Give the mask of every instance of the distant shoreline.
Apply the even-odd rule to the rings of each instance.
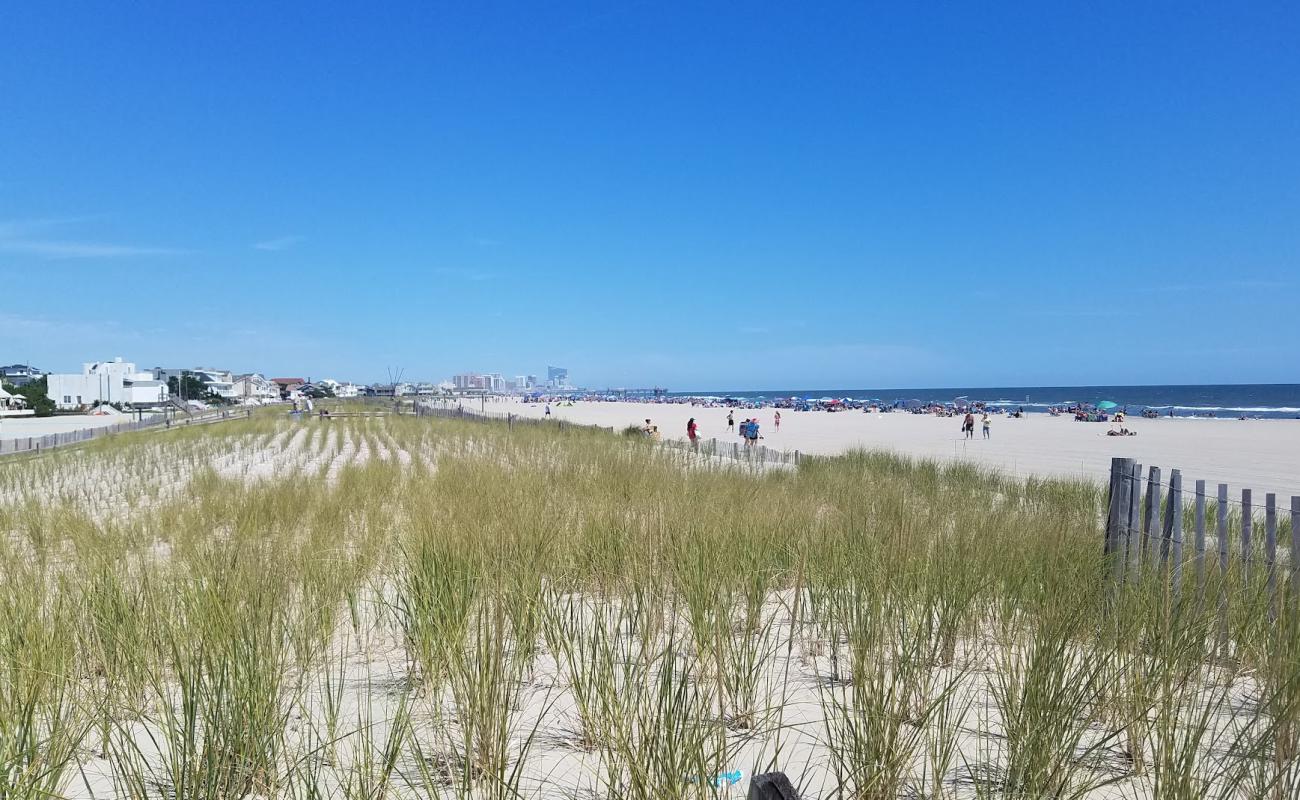
[[[669,399],[730,399],[746,401],[789,399],[873,401],[886,406],[949,404],[980,404],[992,407],[1041,413],[1053,408],[1110,401],[1134,416],[1149,408],[1165,417],[1172,408],[1175,417],[1212,416],[1224,418],[1252,417],[1282,419],[1300,418],[1300,384],[1171,384],[1165,385],[950,387],[863,389],[793,389],[750,391],[666,391],[660,396]],[[621,389],[587,389],[570,391],[552,390],[546,393],[555,396],[578,396],[593,399],[647,399],[653,396],[646,392],[624,395]]]
[[[550,403],[550,418],[622,430],[650,419],[664,438],[684,439],[688,419],[694,418],[704,439],[737,437],[726,421],[729,415],[737,422],[751,415],[759,420],[763,444],[770,448],[833,456],[853,449],[886,450],[915,457],[947,461],[970,461],[1020,478],[1031,475],[1105,481],[1112,457],[1134,458],[1144,465],[1181,470],[1187,484],[1199,479],[1228,483],[1234,492],[1246,487],[1259,493],[1274,492],[1283,497],[1300,496],[1300,426],[1281,419],[1239,421],[1231,418],[1203,419],[1185,417],[1146,419],[1130,414],[1123,425],[1138,434],[1130,437],[1108,436],[1108,432],[1118,427],[1114,422],[1077,422],[1067,415],[1028,414],[1019,419],[1000,414],[990,415],[991,436],[984,441],[978,415],[974,439],[967,439],[960,430],[960,417],[921,413],[848,411],[836,413],[781,410],[781,426],[774,425],[776,409],[694,405],[687,402],[654,402],[580,401]],[[537,419],[546,416],[547,403],[504,398],[489,405],[489,409]]]

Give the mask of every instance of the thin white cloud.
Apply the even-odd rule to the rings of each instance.
[[[172,248],[50,238],[39,235],[48,229],[80,221],[86,217],[75,218],[12,220],[0,221],[0,251],[31,255],[50,260],[67,259],[97,259],[110,258],[183,255],[188,251]]]
[[[11,341],[15,340],[21,345],[26,339],[43,347],[53,343],[62,344],[71,342],[81,345],[88,341],[101,341],[105,338],[134,340],[140,337],[137,332],[123,328],[118,321],[109,319],[84,320],[69,318],[53,318],[37,315],[23,315],[0,313],[0,328],[10,335]]]
[[[187,251],[169,248],[102,243],[52,240],[0,239],[0,250],[33,255],[51,260],[64,259],[84,259],[182,255]]]
[[[289,249],[305,241],[305,237],[298,235],[287,235],[255,243],[251,246],[255,249],[266,251],[281,251]]]

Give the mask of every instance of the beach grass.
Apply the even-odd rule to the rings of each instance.
[[[772,470],[658,449],[643,441],[570,426],[515,426],[399,416],[291,422],[268,412],[206,428],[122,435],[0,466],[0,796],[13,797],[233,798],[525,797],[698,798],[738,792],[729,774],[784,769],[808,797],[1294,797],[1300,789],[1300,603],[1283,577],[1271,595],[1263,561],[1209,567],[1199,587],[1188,547],[1181,595],[1158,564],[1116,587],[1101,551],[1106,493],[1093,483],[1009,478],[970,467],[861,451]]]

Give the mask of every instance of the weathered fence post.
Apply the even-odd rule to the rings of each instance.
[[[794,463],[796,466],[799,465],[801,459],[801,455],[800,451],[796,449],[794,452]]]
[[[1135,583],[1140,579],[1143,554],[1142,549],[1141,526],[1141,494],[1142,465],[1133,461],[1129,477],[1129,519],[1127,529],[1129,561],[1129,570],[1128,580],[1130,584]]]
[[[1243,489],[1241,494],[1242,498],[1241,545],[1243,584],[1248,588],[1251,577],[1253,518],[1252,489]]]
[[[1132,489],[1131,474],[1134,460],[1116,457],[1112,458],[1109,491],[1108,513],[1104,537],[1103,554],[1111,560],[1110,568],[1113,593],[1118,591],[1123,579],[1123,575],[1130,548],[1129,534],[1130,495]]]
[[[1220,653],[1225,655],[1228,642],[1228,622],[1227,618],[1228,602],[1228,485],[1221,482],[1218,486],[1217,501],[1217,529],[1220,581],[1218,608],[1218,636]]]
[[[1180,470],[1173,469],[1170,476],[1170,492],[1167,507],[1167,531],[1164,543],[1166,558],[1172,557],[1171,577],[1174,596],[1177,599],[1181,597],[1182,583],[1183,557],[1182,491]]]
[[[1290,516],[1291,524],[1291,533],[1290,568],[1289,586],[1294,612],[1300,616],[1300,496],[1292,496]]]
[[[1107,555],[1126,550],[1123,532],[1127,522],[1128,505],[1127,500],[1128,476],[1130,459],[1113,457],[1111,463],[1108,499],[1108,512],[1105,531],[1103,552]]]
[[[1158,530],[1160,516],[1161,496],[1161,467],[1153,466],[1149,468],[1146,491],[1146,503],[1143,518],[1143,529],[1142,540],[1144,554],[1154,558],[1153,532]]]
[[[1205,494],[1206,482],[1202,480],[1196,480],[1196,487],[1195,526],[1196,570],[1197,582],[1198,602],[1203,602],[1205,579],[1205,510],[1206,498]]]
[[[1174,476],[1179,470],[1171,470],[1170,481],[1170,495],[1169,500],[1165,505],[1163,517],[1160,523],[1160,558],[1162,570],[1168,566],[1170,555],[1173,522],[1172,511],[1173,504],[1172,489],[1174,482]]]
[[[1269,607],[1268,613],[1270,622],[1276,621],[1277,617],[1276,532],[1277,521],[1276,495],[1272,493],[1266,493],[1265,500],[1265,557],[1266,579]]]

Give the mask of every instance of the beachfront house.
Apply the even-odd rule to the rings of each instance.
[[[233,393],[236,401],[248,405],[254,405],[260,403],[277,401],[281,398],[279,389],[274,383],[258,373],[252,373],[235,376],[233,383]]]
[[[302,387],[308,382],[305,379],[297,377],[283,377],[279,378],[271,378],[271,383],[275,385],[278,391],[278,394],[281,399],[288,399],[293,395],[297,394]]]
[[[41,378],[43,373],[39,370],[29,365],[19,364],[0,366],[0,384],[6,384],[16,387],[22,387]]]
[[[47,395],[59,410],[86,409],[98,404],[117,404],[139,408],[163,405],[170,401],[166,382],[155,379],[152,373],[137,371],[135,364],[118,357],[112,361],[83,363],[82,373],[48,374]]]
[[[227,400],[238,400],[239,398],[234,386],[234,375],[229,371],[206,367],[186,368],[165,368],[155,367],[152,372],[154,379],[167,384],[174,378],[179,382],[182,378],[187,376],[196,379],[203,384],[205,390]]]
[[[414,393],[414,388],[411,384],[398,382],[393,384],[375,384],[370,387],[368,392],[370,396],[391,397],[397,397],[409,395]]]
[[[342,398],[354,398],[360,396],[362,387],[350,382],[343,383],[333,379],[326,378],[315,382],[315,385],[323,389],[328,389],[335,397]]]

